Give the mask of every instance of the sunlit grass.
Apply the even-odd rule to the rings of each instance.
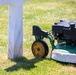
[[[76,64],[69,64],[57,62],[50,59],[51,46],[49,42],[49,40],[45,39],[45,40],[47,43],[49,47],[49,51],[50,50],[48,55],[46,59],[35,59],[33,55],[31,50],[31,46],[34,41],[34,36],[32,36],[32,27],[33,25],[37,25],[41,27],[43,29],[47,31],[50,31],[51,30],[51,26],[56,22],[57,22],[61,19],[63,19],[67,21],[76,20],[76,11],[75,13],[76,9],[76,0],[62,0],[64,1],[60,0],[31,0],[30,2],[26,2],[23,7],[23,25],[24,29],[23,34],[24,34],[23,43],[23,58],[17,59],[13,61],[8,59],[8,53],[7,55],[8,47],[8,7],[6,6],[1,6],[0,9],[0,75],[76,75]]]

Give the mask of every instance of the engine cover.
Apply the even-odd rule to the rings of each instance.
[[[67,43],[75,45],[76,43],[76,21],[72,21],[68,22],[61,20],[59,21],[61,22],[54,23],[54,25],[52,27],[52,31],[55,38],[55,39],[60,40],[65,40]]]

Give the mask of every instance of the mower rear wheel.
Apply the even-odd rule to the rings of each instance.
[[[45,41],[41,40],[36,40],[38,41],[34,41],[34,43],[32,45],[32,52],[35,57],[45,58],[48,54],[49,51],[48,46]]]

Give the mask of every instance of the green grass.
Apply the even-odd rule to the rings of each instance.
[[[18,59],[16,59],[13,61],[12,61],[7,58],[8,44],[8,10],[7,6],[1,6],[0,9],[0,75],[76,75],[76,64],[63,63],[57,62],[53,60],[50,59],[50,57],[51,47],[49,42],[46,38],[45,40],[47,43],[49,47],[49,51],[50,50],[48,55],[46,59],[36,59],[33,55],[31,51],[31,46],[34,40],[34,36],[32,36],[32,26],[34,25],[38,25],[43,29],[47,31],[50,31],[51,30],[51,26],[56,22],[57,22],[61,19],[68,20],[66,21],[76,20],[76,11],[75,13],[76,9],[76,0],[62,0],[64,1],[60,0],[32,0],[30,1],[25,3],[23,7],[23,21],[24,33],[23,50],[23,57]]]

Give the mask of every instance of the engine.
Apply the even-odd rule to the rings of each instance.
[[[59,41],[64,41],[68,44],[76,46],[76,21],[72,21],[68,22],[61,20],[59,21],[61,22],[55,23],[54,24],[52,27],[52,32],[54,36],[55,39]]]

